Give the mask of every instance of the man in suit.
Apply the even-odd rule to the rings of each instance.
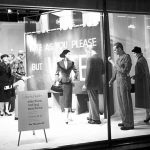
[[[84,84],[82,90],[86,90],[88,94],[89,100],[89,117],[86,119],[90,120],[87,122],[90,124],[101,124],[99,112],[99,103],[98,94],[102,94],[103,92],[103,83],[102,76],[104,73],[104,64],[102,59],[95,48],[91,46],[89,46],[86,48],[87,58],[88,56],[87,63],[86,73],[85,86]]]
[[[124,130],[129,130],[134,129],[134,122],[133,111],[133,107],[131,95],[130,91],[131,89],[131,84],[130,75],[129,75],[132,65],[132,63],[130,55],[125,53],[122,43],[118,42],[114,44],[113,49],[114,53],[119,56],[115,63],[109,57],[108,60],[113,64],[114,74],[109,82],[109,84],[110,88],[115,80],[116,80],[117,84],[117,94],[119,106],[120,112],[120,114],[122,122],[117,125],[122,128],[119,129]]]

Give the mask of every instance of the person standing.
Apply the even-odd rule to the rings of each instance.
[[[133,53],[137,59],[137,61],[135,67],[135,75],[133,76],[132,77],[133,80],[135,80],[135,107],[139,108],[143,108],[146,109],[146,119],[144,121],[145,123],[149,122],[150,118],[150,76],[149,69],[147,61],[143,55],[140,47],[134,47],[134,49],[132,51]]]
[[[15,105],[15,120],[18,120],[18,93],[17,95],[18,91],[24,91],[25,87],[24,79],[25,81],[26,77],[25,76],[26,72],[25,74],[25,69],[23,61],[25,57],[25,52],[21,50],[18,52],[18,56],[13,63],[12,70],[12,74],[14,77],[14,85],[16,94]]]
[[[72,101],[72,94],[73,80],[71,76],[71,71],[73,70],[75,74],[74,79],[77,79],[78,75],[78,72],[73,61],[70,60],[70,50],[66,49],[60,54],[60,56],[62,59],[61,61],[57,62],[57,64],[56,77],[55,81],[60,83],[62,86],[63,91],[63,95],[60,96],[60,98],[63,102],[65,113],[65,121],[67,125],[69,121],[69,116],[71,111]]]
[[[115,80],[117,81],[117,93],[119,105],[120,112],[122,123],[119,123],[118,126],[121,126],[121,130],[127,130],[134,129],[133,108],[131,96],[130,90],[131,88],[131,81],[130,76],[129,74],[131,69],[132,63],[130,55],[125,53],[122,43],[119,42],[115,43],[113,49],[115,54],[116,53],[119,57],[116,62],[117,63],[113,63],[114,69],[114,75],[109,82],[109,84],[110,88]],[[108,58],[108,61],[112,62],[111,58]]]
[[[13,88],[13,92],[12,90],[13,94],[10,101],[9,102],[9,110],[10,112],[14,112],[15,106],[15,98],[16,100],[15,88]],[[15,55],[11,53],[10,55],[9,53],[9,63],[12,70],[12,68],[13,64],[15,60]]]
[[[89,99],[89,117],[86,119],[90,120],[87,122],[90,124],[101,124],[100,118],[99,107],[99,103],[98,94],[102,94],[103,92],[103,83],[102,76],[104,73],[104,64],[102,59],[98,53],[97,55],[97,51],[91,46],[89,46],[86,48],[87,58],[87,65],[86,72],[85,83],[82,88],[83,91],[87,91]]]
[[[1,116],[5,115],[9,116],[13,115],[9,112],[8,108],[8,104],[11,99],[13,92],[12,94],[13,88],[13,76],[11,74],[11,70],[10,65],[8,59],[9,56],[7,54],[3,54],[2,56],[1,54],[0,70],[0,98],[1,96],[0,101],[1,102],[3,103],[3,107],[1,111],[2,111],[1,114]]]

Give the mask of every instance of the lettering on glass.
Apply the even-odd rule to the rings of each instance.
[[[80,55],[79,58],[79,69],[80,79],[81,81],[85,81],[86,71],[86,66],[87,56],[85,55]]]

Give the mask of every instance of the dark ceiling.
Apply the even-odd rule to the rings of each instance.
[[[27,9],[12,9],[4,8],[0,8],[0,21],[10,22],[14,22],[23,21],[25,16],[26,17],[27,17],[35,21],[38,21],[40,17],[41,14],[51,11],[49,10],[43,10]],[[9,11],[11,10],[11,12],[7,12]]]

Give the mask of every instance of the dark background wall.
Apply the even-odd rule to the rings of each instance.
[[[10,0],[1,0],[0,3],[2,5],[17,5],[32,6],[39,7],[37,6],[50,7],[56,7],[73,8],[81,8],[85,9],[86,8],[93,9],[97,9],[102,8],[102,0],[89,0],[91,1],[87,0],[41,0],[43,1],[39,0],[12,0],[14,1]]]
[[[150,1],[148,0],[106,0],[107,2],[107,10],[116,11],[120,11],[125,12],[123,11],[134,12],[142,13],[146,12],[150,13]]]
[[[11,5],[12,6],[22,6],[39,7],[55,7],[70,8],[93,9],[98,9],[102,10],[103,6],[103,3],[105,0],[41,0],[12,0],[1,0],[0,3],[1,6]],[[116,11],[124,11],[133,12],[137,12],[146,13],[144,12],[150,13],[150,1],[148,0],[107,0],[106,1],[107,5],[107,10]]]

